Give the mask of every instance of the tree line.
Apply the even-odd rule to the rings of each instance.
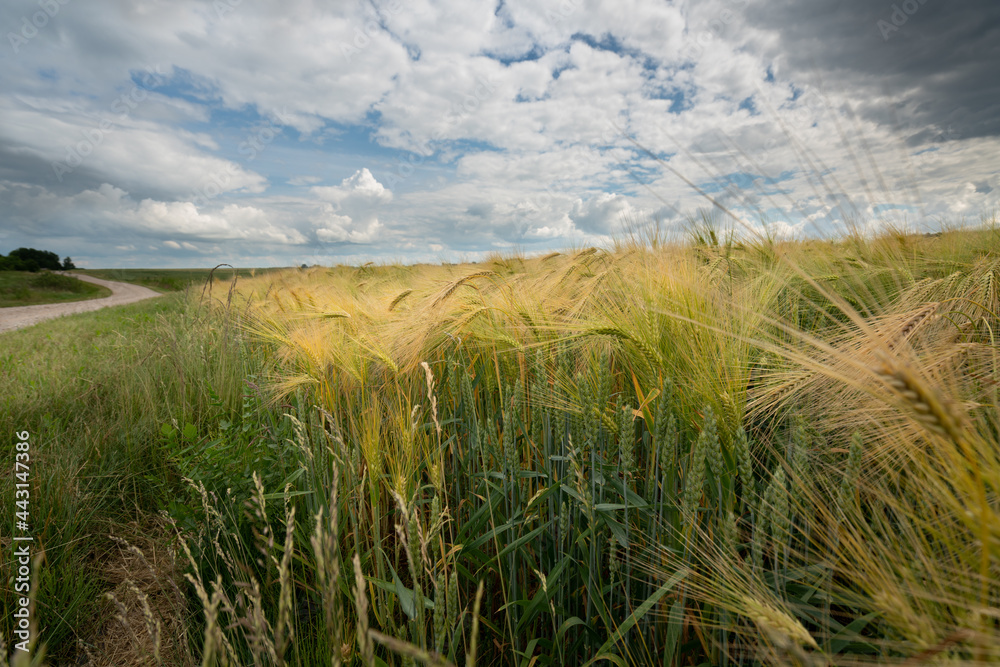
[[[48,251],[22,247],[12,251],[6,256],[0,254],[0,271],[19,271],[36,272],[46,269],[55,271],[62,270],[69,270],[77,268],[68,255],[60,263],[59,256],[55,253]]]

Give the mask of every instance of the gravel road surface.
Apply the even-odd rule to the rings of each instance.
[[[65,303],[58,303],[16,307],[0,308],[0,333],[30,326],[45,320],[71,314],[93,311],[106,307],[127,304],[153,297],[160,296],[160,293],[144,287],[126,283],[103,280],[80,274],[69,274],[82,280],[109,288],[113,292],[111,296],[104,298]]]

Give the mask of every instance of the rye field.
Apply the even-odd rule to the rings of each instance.
[[[476,264],[336,266],[220,277],[145,303],[67,318],[0,337],[0,419],[6,432],[32,430],[36,544],[45,550],[32,591],[40,642],[35,664],[146,665],[738,665],[983,664],[1000,662],[1000,229],[994,220],[929,236],[895,231],[825,240],[748,239],[707,226],[684,240],[648,236],[537,257],[504,254]],[[2,581],[15,578],[5,536]],[[4,609],[14,608],[13,588],[0,589]],[[11,618],[4,614],[0,629],[10,645]],[[13,480],[3,477],[0,493],[13,498]]]

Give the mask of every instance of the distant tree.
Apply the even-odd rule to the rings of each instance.
[[[77,268],[71,259],[72,258],[68,256],[63,259],[62,265],[62,270],[71,270]]]
[[[0,255],[0,270],[7,271],[25,271],[29,270],[24,261],[18,257],[13,255],[5,257]]]
[[[11,271],[34,272],[39,271],[39,267],[38,262],[32,259],[26,261],[12,254],[7,257],[0,256],[0,271]]]
[[[9,257],[20,259],[27,266],[32,266],[35,268],[23,268],[19,270],[37,271],[41,269],[60,270],[61,266],[58,255],[52,252],[22,247],[10,252]]]

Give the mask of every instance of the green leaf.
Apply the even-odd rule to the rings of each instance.
[[[602,512],[609,512],[617,510],[622,510],[626,508],[626,504],[612,503],[599,503],[594,506],[595,511]]]
[[[393,584],[373,577],[366,577],[366,579],[378,587],[391,593],[395,593],[399,601],[402,610],[410,620],[415,620],[416,616],[414,593],[411,589],[405,587],[399,578],[391,563],[386,562],[393,576]],[[425,608],[434,609],[434,602],[425,594],[423,598]]]
[[[273,493],[263,495],[265,501],[282,500],[285,496],[284,492],[277,492]],[[288,493],[289,498],[292,498],[304,495],[310,494],[312,492],[307,490],[303,490],[301,491],[292,491]]]
[[[573,565],[575,560],[570,556],[565,556],[546,576],[548,592],[546,595],[540,585],[535,596],[526,605],[523,613],[517,625],[516,632],[521,633],[524,628],[535,620],[539,613],[544,613],[548,608],[549,601],[556,591],[560,578],[567,567]]]
[[[557,632],[557,641],[562,641],[563,638],[566,632],[573,627],[579,625],[583,625],[589,627],[585,621],[578,617],[574,616],[574,617],[567,619],[560,627]]]
[[[521,663],[522,667],[528,667],[531,662],[531,658],[535,651],[535,648],[538,644],[540,638],[536,637],[529,641],[524,651],[514,651],[523,657]]]
[[[627,530],[625,525],[613,519],[609,516],[602,516],[601,519],[610,529],[619,545],[626,549],[629,545]]]
[[[183,432],[183,436],[185,439],[192,440],[197,437],[197,427],[191,423],[187,423],[184,428]]]
[[[282,488],[283,488],[290,484],[294,484],[306,471],[306,467],[300,467],[290,474],[282,484]]]
[[[857,618],[832,637],[830,641],[830,653],[836,654],[839,653],[853,643],[861,640],[860,633],[869,622],[879,614],[873,612]]]
[[[640,619],[654,607],[658,601],[678,583],[688,575],[687,571],[680,571],[673,575],[645,601],[630,614],[608,639],[598,652],[598,656],[604,655],[634,627]]]
[[[621,667],[628,667],[627,663],[619,656],[615,654],[607,654],[598,652],[599,654],[587,662],[583,667],[587,667],[600,661],[605,661],[610,662]]]
[[[523,524],[523,519],[516,519],[493,529],[486,529],[489,530],[477,538],[465,544],[465,549],[477,549],[483,544],[510,529]]]
[[[670,659],[675,655],[678,647],[684,618],[685,606],[683,599],[675,601],[670,610],[668,617],[668,624],[665,651],[665,658]]]
[[[497,560],[505,556],[511,551],[518,548],[524,544],[529,542],[542,532],[549,528],[548,524],[544,524],[536,529],[510,543],[497,555]]]

